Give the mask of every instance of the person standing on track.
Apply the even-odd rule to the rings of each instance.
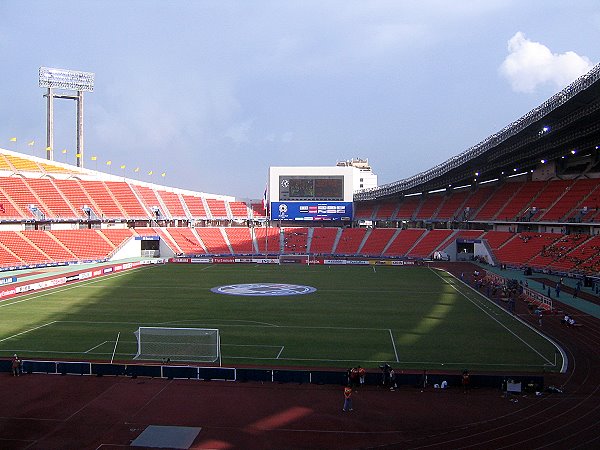
[[[17,354],[14,354],[11,365],[12,369],[13,376],[19,376],[21,373],[21,360],[19,359]]]
[[[352,402],[352,387],[349,385],[344,388],[344,403],[343,410],[344,412],[349,411],[353,411]]]

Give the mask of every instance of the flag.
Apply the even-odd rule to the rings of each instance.
[[[34,146],[35,142],[34,140],[33,140],[29,142],[28,145],[29,146]]]
[[[109,159],[106,163],[107,166],[108,164],[108,166],[112,165],[112,161],[110,160]]]
[[[138,167],[137,166],[134,170],[135,173],[139,172],[140,168]]]
[[[265,186],[263,197],[263,206],[265,210],[266,211],[267,211],[268,199],[267,201],[268,184],[268,182]]]
[[[152,175],[153,173],[153,171],[149,171],[148,174],[148,175]]]
[[[96,161],[97,160],[97,156],[92,156],[91,159],[92,161]]]
[[[13,137],[8,140],[11,142],[16,142],[17,140],[17,138],[15,137]]]
[[[81,158],[81,154],[80,153],[76,153],[76,158]]]
[[[67,149],[63,149],[61,152],[63,153],[61,154],[66,154],[67,153]]]
[[[46,148],[47,151],[51,151],[52,149],[52,147],[48,146]]]
[[[160,174],[162,175],[160,176],[165,177],[166,176],[166,172],[164,172]]]
[[[122,165],[121,164],[120,169],[125,169],[126,167],[126,165]]]

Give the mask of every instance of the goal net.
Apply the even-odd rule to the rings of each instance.
[[[135,333],[138,346],[134,359],[182,362],[206,362],[213,363],[218,361],[221,365],[220,337],[218,329],[196,328],[139,327]]]

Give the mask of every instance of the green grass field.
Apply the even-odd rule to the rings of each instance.
[[[134,332],[141,326],[218,328],[221,336],[222,365],[237,365],[347,367],[360,364],[371,368],[387,361],[398,368],[497,371],[558,371],[562,363],[561,357],[550,342],[444,272],[425,268],[352,266],[256,265],[174,265],[137,269],[0,302],[0,355],[9,356],[16,352],[23,358],[85,360],[110,360],[114,350],[116,361],[132,360],[137,348]],[[221,285],[264,282],[308,285],[318,289],[313,294],[275,297],[246,297],[214,294],[210,289]]]

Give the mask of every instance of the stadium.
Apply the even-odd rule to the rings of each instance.
[[[50,137],[46,159],[0,149],[0,294],[3,319],[0,329],[4,399],[19,391],[2,421],[2,448],[201,448],[515,448],[593,448],[598,445],[600,294],[600,66],[596,66],[545,102],[471,148],[421,173],[383,186],[356,188],[353,178],[369,172],[367,161],[351,161],[329,168],[272,167],[264,199],[247,200],[140,181],[84,167],[82,150],[75,165],[54,161]],[[348,367],[366,367],[366,384],[354,394],[360,409],[350,421],[340,416],[339,399]],[[13,353],[21,358],[20,377],[11,377]],[[468,395],[460,383],[465,369],[472,375]],[[386,379],[386,366],[396,369],[395,384]],[[187,398],[205,402],[200,414]]]

